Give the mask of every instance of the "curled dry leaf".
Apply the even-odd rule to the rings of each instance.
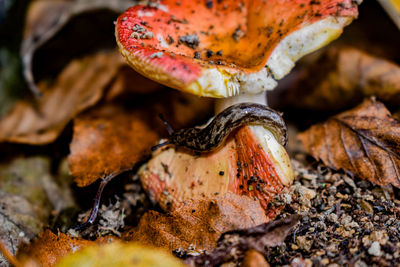
[[[77,117],[74,121],[74,130],[73,139],[70,145],[70,154],[68,158],[71,172],[79,186],[87,186],[102,177],[124,170],[130,169],[151,152],[151,148],[162,137],[168,134],[157,115],[163,113],[171,124],[177,127],[186,126],[196,120],[208,115],[210,108],[211,101],[181,94],[174,92],[167,91],[159,94],[149,96],[144,100],[130,101],[131,109],[122,103],[112,103],[95,108]]]
[[[232,231],[224,233],[218,242],[217,248],[212,252],[197,256],[192,256],[186,259],[184,262],[192,266],[219,266],[223,263],[235,260],[242,260],[248,250],[255,250],[264,255],[266,248],[277,246],[284,242],[286,237],[292,229],[298,222],[300,217],[299,215],[298,215],[292,215],[285,218],[246,229]]]
[[[272,208],[267,205],[285,188],[289,186],[293,180],[293,174],[288,156],[283,146],[278,143],[273,134],[261,126],[244,126],[229,137],[223,147],[209,153],[198,154],[182,149],[172,147],[161,151],[156,151],[150,161],[143,165],[139,172],[140,178],[143,186],[154,202],[159,203],[164,210],[179,207],[184,201],[201,196],[211,197],[216,194],[234,193],[240,195],[246,195],[259,200],[269,217],[273,218],[279,212],[279,208]]]
[[[44,267],[53,266],[59,262],[62,258],[79,250],[82,248],[98,243],[108,243],[114,241],[116,237],[108,236],[100,238],[95,241],[90,241],[74,237],[66,234],[60,233],[55,234],[49,230],[45,230],[34,240],[29,244],[25,244],[20,247],[17,254],[17,259],[23,263],[28,263],[32,262]]]
[[[355,103],[360,103],[362,99],[368,96],[375,96],[380,100],[388,104],[398,106],[400,99],[400,66],[388,60],[371,55],[352,47],[335,47],[328,50],[314,63],[305,71],[299,79],[289,91],[287,97],[290,105],[302,108],[324,110],[339,110],[350,106]]]
[[[98,17],[84,23],[79,24],[79,28],[71,29],[72,33],[68,31],[61,32],[71,20],[81,14],[88,14],[92,12],[98,12],[102,10],[109,10],[115,13],[115,16],[123,11],[135,2],[131,0],[95,0],[91,1],[83,0],[56,0],[52,1],[42,0],[36,0],[31,3],[27,12],[25,30],[23,36],[21,51],[21,55],[23,60],[24,74],[30,88],[37,93],[44,92],[44,89],[36,85],[33,71],[35,55],[37,51],[48,43],[60,33],[58,42],[53,42],[51,48],[40,54],[40,61],[46,61],[48,57],[52,59],[51,66],[44,71],[52,72],[51,67],[54,67],[55,61],[59,61],[63,55],[69,55],[66,60],[68,60],[72,57],[80,54],[86,49],[93,51],[93,48],[98,48],[109,42],[104,41],[104,39],[112,39],[112,22],[115,18],[107,16]],[[86,33],[85,27],[98,27],[103,24],[102,31],[95,34],[87,34],[96,29],[88,29]],[[102,32],[109,32],[108,37]],[[107,24],[111,24],[107,31]],[[74,41],[68,40],[72,38],[76,39]],[[53,59],[57,56],[57,60]]]
[[[329,119],[323,123],[315,125],[306,131],[298,135],[308,153],[321,160],[328,166],[334,169],[342,169],[349,173],[383,186],[390,184],[400,188],[400,122],[393,118],[390,113],[383,104],[373,99],[369,99],[364,101],[361,105],[351,110],[344,112]]]
[[[185,265],[179,260],[163,250],[143,246],[140,244],[127,244],[119,242],[114,242],[111,244],[99,245],[88,247],[63,259],[57,266],[62,267],[89,266],[116,266],[149,267],[163,266],[172,267],[184,267]]]
[[[121,56],[115,51],[109,52],[101,52],[71,62],[61,73],[55,82],[50,85],[43,82],[38,86],[46,93],[36,102],[20,101],[0,120],[0,142],[13,142],[33,144],[45,144],[54,141],[65,126],[74,116],[86,108],[95,104],[102,96],[104,91],[110,83],[120,68],[124,63]]]
[[[17,248],[21,242],[27,242],[41,232],[48,222],[51,212],[55,210],[58,211],[73,204],[71,201],[72,196],[62,197],[58,193],[63,189],[58,187],[52,178],[50,172],[50,162],[48,158],[34,157],[32,158],[19,158],[0,166],[0,240],[12,254],[15,254]],[[0,265],[5,264],[0,254]]]
[[[153,246],[168,248],[170,250],[175,250],[181,248],[188,249],[190,245],[195,245],[196,249],[205,250],[211,250],[215,248],[218,239],[222,233],[230,230],[253,227],[253,226],[267,222],[268,220],[258,202],[246,196],[239,196],[235,194],[228,193],[222,196],[216,196],[209,198],[202,198],[189,201],[179,208],[166,215],[153,211],[147,212],[142,218],[138,226],[127,231],[122,235],[122,239],[134,241]]]

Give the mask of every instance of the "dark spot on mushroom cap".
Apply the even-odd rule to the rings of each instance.
[[[174,40],[169,34],[167,38],[167,43],[170,44],[171,44],[175,41]]]
[[[206,0],[206,7],[210,9],[213,7],[213,0]]]
[[[206,53],[207,58],[209,58],[213,56],[214,54],[214,52],[213,51],[208,49]]]
[[[196,51],[195,50],[194,57],[194,58],[199,59],[201,59],[201,55],[200,52]]]

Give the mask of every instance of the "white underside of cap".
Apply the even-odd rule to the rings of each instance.
[[[310,53],[327,44],[338,37],[342,32],[343,28],[353,20],[353,17],[328,17],[319,21],[304,27],[299,30],[292,33],[283,39],[275,48],[267,61],[266,68],[254,73],[245,73],[220,67],[205,69],[200,77],[187,88],[188,91],[198,95],[213,97],[229,97],[245,93],[255,94],[267,90],[271,90],[277,86],[276,80],[283,78],[295,65],[296,61],[305,55]]]
[[[347,17],[328,17],[322,20],[305,27],[298,31],[294,32],[282,40],[274,50],[267,62],[267,66],[271,71],[276,79],[281,79],[295,66],[295,62],[303,56],[312,52],[334,40],[342,33],[342,29],[351,22],[353,18]]]
[[[202,75],[194,82],[189,86],[188,91],[198,95],[212,97],[227,97],[239,95],[241,93],[245,92],[253,94],[272,89],[277,85],[277,82],[273,79],[271,74],[264,68],[260,72],[246,74],[236,71],[229,72],[225,69],[211,68],[203,71]]]

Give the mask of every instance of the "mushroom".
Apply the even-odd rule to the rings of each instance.
[[[206,1],[202,0],[192,1],[164,0],[161,5],[150,1],[148,5],[137,5],[130,8],[118,18],[116,26],[116,39],[121,52],[131,66],[140,73],[167,86],[198,95],[220,98],[234,96],[240,93],[258,93],[276,87],[276,79],[280,79],[291,70],[296,60],[333,40],[341,34],[343,27],[350,23],[357,15],[357,8],[354,0],[336,0],[322,1],[308,0],[286,1],[273,0],[265,1]]]
[[[277,0],[259,1],[187,1],[166,0],[161,2],[150,2],[133,6],[120,16],[116,23],[116,38],[121,53],[135,70],[149,78],[173,88],[200,96],[219,98],[216,105],[215,129],[227,135],[224,128],[229,127],[218,113],[230,114],[227,109],[236,112],[238,103],[253,102],[266,105],[265,91],[275,88],[277,80],[285,76],[293,67],[296,60],[337,38],[345,27],[358,15],[357,1],[343,0],[316,1],[312,0],[281,1]],[[272,125],[279,125],[281,131],[277,135],[272,126],[258,125],[256,120],[247,123],[234,131],[223,144],[209,151],[200,148],[201,140],[187,140],[195,146],[183,145],[191,150],[182,147],[178,141],[190,132],[193,139],[201,129],[184,131],[181,137],[168,127],[172,137],[178,136],[177,146],[170,146],[157,149],[150,160],[139,171],[143,185],[153,199],[166,209],[178,206],[187,199],[214,194],[222,194],[229,191],[259,199],[262,207],[273,217],[277,212],[269,206],[270,201],[293,181],[293,173],[288,156],[284,148],[285,127],[279,123],[280,119],[278,112],[271,112]],[[211,138],[204,138],[204,143],[210,142]],[[248,116],[253,111],[246,111]]]

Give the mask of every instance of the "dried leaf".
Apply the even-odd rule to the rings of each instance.
[[[266,248],[277,246],[284,242],[286,237],[299,220],[300,215],[291,215],[290,217],[259,225],[252,228],[227,232],[223,234],[218,242],[218,246],[214,251],[198,256],[192,256],[185,260],[186,263],[192,266],[220,266],[222,263],[234,260],[239,260],[243,259],[245,252],[252,249],[264,254]]]
[[[217,196],[209,199],[203,198],[186,202],[183,206],[165,215],[154,211],[150,211],[143,216],[138,226],[123,233],[122,238],[131,241],[135,241],[152,246],[168,248],[170,250],[174,250],[180,248],[186,249],[192,244],[196,244],[196,249],[207,250],[215,248],[218,239],[222,233],[231,230],[251,227],[269,221],[262,208],[258,202],[246,196],[242,196],[228,193],[223,196]]]
[[[328,166],[334,169],[342,169],[349,173],[383,186],[389,184],[400,187],[400,122],[393,118],[390,113],[383,104],[373,99],[369,99],[364,101],[361,105],[351,110],[344,112],[329,119],[325,123],[314,125],[305,132],[298,135],[308,153],[321,160]]]
[[[103,47],[105,43],[109,44],[113,37],[113,31],[112,22],[116,15],[122,12],[135,2],[131,0],[95,0],[91,1],[83,0],[58,0],[52,1],[42,0],[32,1],[27,13],[26,25],[21,48],[21,55],[23,59],[24,71],[24,75],[30,88],[37,93],[44,92],[43,88],[37,88],[32,68],[35,67],[36,54],[39,49],[45,47],[53,38],[58,37],[58,41],[53,42],[50,48],[40,53],[38,62],[42,65],[38,70],[43,69],[47,72],[54,71],[54,68],[63,56],[67,62],[74,56],[80,55],[85,49],[91,51],[96,48]],[[80,23],[74,28],[61,31],[75,18],[84,13],[88,19],[90,12],[99,12],[103,10],[109,10],[115,13],[115,16],[105,16],[101,14],[93,19]],[[47,62],[50,57],[51,61],[47,67],[43,67],[43,61]],[[102,31],[95,34],[88,34],[101,27]],[[70,41],[71,37],[75,41]],[[109,23],[110,27],[106,28]],[[110,34],[103,34],[105,32]]]
[[[365,96],[375,96],[380,100],[388,104],[397,106],[400,101],[400,67],[396,64],[388,60],[365,53],[355,48],[348,47],[330,48],[311,66],[303,74],[290,90],[287,97],[290,105],[302,108],[324,110],[339,110],[351,106],[355,103],[360,103]]]
[[[99,246],[93,246],[86,248],[63,259],[57,266],[62,267],[89,266],[128,266],[145,267],[156,266],[179,267],[184,267],[185,265],[176,258],[164,251],[159,249],[146,247],[139,244],[127,244],[118,242],[114,242],[110,244]]]
[[[45,230],[34,240],[30,244],[26,244],[20,247],[17,254],[17,258],[22,262],[30,262],[32,261],[41,266],[45,267],[50,266],[54,266],[58,262],[64,257],[75,252],[80,249],[97,243],[106,243],[114,241],[116,238],[111,236],[107,236],[99,239],[95,241],[90,241],[79,238],[74,237],[61,233],[55,234],[49,230]]]
[[[163,124],[158,118],[158,114],[165,114],[168,121],[177,128],[186,126],[195,120],[206,116],[211,109],[209,100],[198,98],[194,96],[182,95],[176,92],[165,92],[157,95],[153,95],[144,100],[136,100],[136,106],[132,108],[120,103],[115,103],[101,106],[77,117],[74,122],[74,133],[70,148],[71,153],[68,158],[71,172],[79,186],[87,186],[100,178],[124,170],[131,169],[134,164],[144,159],[145,155],[150,154],[151,148],[162,137],[168,135]],[[129,101],[131,106],[133,101]]]
[[[0,120],[0,141],[34,144],[45,144],[54,141],[65,126],[74,116],[83,110],[95,104],[102,96],[104,91],[111,82],[121,66],[125,64],[121,56],[117,52],[113,51],[108,53],[103,52],[92,55],[79,60],[72,61],[63,71],[53,85],[48,85],[43,82],[39,85],[46,93],[34,103],[26,101],[22,101],[16,104],[8,114]]]
[[[246,267],[268,267],[270,266],[265,259],[263,255],[259,252],[255,250],[250,250],[245,253],[244,259],[241,266]]]
[[[148,79],[136,72],[127,65],[122,65],[118,72],[114,78],[112,83],[104,96],[104,100],[108,102],[113,100],[124,95],[135,94],[139,95],[150,94],[163,89],[162,85],[149,79]]]
[[[41,231],[47,226],[50,215],[53,209],[59,210],[73,204],[70,196],[69,200],[56,195],[61,190],[54,181],[50,174],[50,162],[48,158],[34,157],[32,158],[19,158],[0,166],[0,240],[13,255],[21,242],[27,242]],[[4,261],[0,254],[0,265],[3,266]],[[58,197],[57,202],[53,202],[53,197]]]

